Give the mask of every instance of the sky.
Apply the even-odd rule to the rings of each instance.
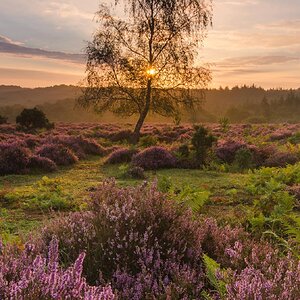
[[[199,51],[198,63],[210,65],[213,79],[209,87],[244,85],[242,84],[261,86],[265,88],[300,88],[300,0],[213,0],[214,11],[213,25],[208,31],[202,47]],[[101,1],[95,0],[0,0],[0,84],[28,87],[41,87],[59,84],[76,84],[84,78],[84,72],[85,68],[83,54],[85,45],[91,38],[97,27],[94,17]]]

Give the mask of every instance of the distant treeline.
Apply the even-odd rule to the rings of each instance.
[[[205,90],[205,99],[201,108],[195,111],[189,111],[183,112],[182,122],[190,122],[194,123],[205,122],[217,122],[222,118],[226,118],[233,123],[242,123],[246,122],[255,123],[282,122],[300,122],[300,89],[293,90],[275,89],[266,90],[255,86],[242,86],[242,87],[211,89]],[[110,113],[107,113],[101,116],[95,114],[91,111],[86,111],[76,105],[75,99],[79,92],[79,88],[64,85],[47,88],[31,89],[23,89],[19,87],[10,87],[0,86],[0,115],[7,117],[10,122],[14,122],[17,115],[22,111],[24,107],[32,107],[36,106],[45,112],[48,118],[53,122],[95,122],[99,121],[104,122],[130,122],[134,119],[120,119]],[[150,115],[147,121],[157,122],[172,121],[161,117]],[[194,91],[197,93],[202,91]]]

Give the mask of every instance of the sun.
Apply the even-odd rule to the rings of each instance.
[[[157,70],[153,67],[149,67],[146,71],[147,75],[150,77],[152,77],[156,75],[157,74]]]

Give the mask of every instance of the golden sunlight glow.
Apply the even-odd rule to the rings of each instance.
[[[149,77],[152,77],[156,75],[157,74],[157,70],[153,67],[151,67],[147,69],[146,72]]]

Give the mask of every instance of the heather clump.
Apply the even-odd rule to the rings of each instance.
[[[84,272],[90,283],[97,282],[101,277],[104,282],[111,282],[113,287],[118,290],[118,294],[125,299],[144,299],[148,297],[165,297],[169,294],[176,298],[198,297],[205,284],[201,260],[202,254],[200,228],[193,219],[190,211],[178,204],[166,199],[164,195],[158,192],[155,186],[148,187],[144,185],[137,188],[118,188],[113,181],[107,181],[92,196],[92,203],[87,217],[68,217],[68,221],[60,221],[60,225],[52,224],[45,229],[44,237],[50,237],[54,232],[61,241],[67,262],[73,261],[81,249],[86,249],[86,255]],[[78,233],[73,234],[74,228],[78,228]],[[69,223],[72,226],[60,226]],[[67,228],[66,233],[62,228]]]
[[[215,152],[216,152],[216,156],[221,160],[225,162],[230,164],[234,161],[236,153],[242,148],[246,148],[246,144],[243,140],[233,139],[222,139],[218,141]]]
[[[139,153],[133,156],[132,160],[132,164],[135,166],[141,167],[145,170],[154,170],[166,168],[172,168],[176,167],[176,158],[166,149],[162,147],[155,146],[153,147],[147,148]]]
[[[50,140],[49,138],[46,139],[55,144],[59,144],[63,145],[73,151],[76,156],[81,159],[85,159],[87,155],[98,155],[103,156],[105,153],[105,149],[94,140],[92,139],[85,138],[81,136],[63,135],[60,135],[56,136],[50,136]]]
[[[114,164],[127,163],[131,162],[133,156],[137,154],[139,152],[137,149],[131,148],[122,148],[114,151],[110,154],[106,161],[107,164]]]
[[[34,155],[30,157],[27,166],[30,170],[39,170],[49,172],[53,172],[57,170],[57,166],[53,161],[48,158],[39,156],[38,155]]]
[[[60,144],[56,144],[50,143],[49,144],[45,144],[38,148],[36,152],[36,154],[42,157],[45,157],[53,161],[58,165],[62,165],[65,166],[73,164],[77,162],[78,160],[77,156],[73,153],[74,152],[67,147],[66,147]]]
[[[289,152],[277,152],[272,154],[265,162],[264,165],[268,167],[284,167],[290,164],[294,164],[300,160],[300,158],[297,154]]]
[[[1,247],[0,260],[0,269],[1,273],[0,286],[0,299],[38,300],[43,299],[86,299],[113,300],[115,297],[110,286],[100,287],[102,286],[89,286],[82,274],[83,264],[85,257],[85,252],[80,253],[74,262],[68,268],[64,268],[60,265],[59,258],[59,241],[54,237],[51,241],[46,255],[38,254],[34,244],[27,243],[22,251],[11,246],[5,248]]]
[[[30,150],[24,146],[24,144],[17,141],[18,142],[7,143],[9,142],[1,142],[0,145],[0,175],[15,174],[17,174],[23,172],[26,168],[29,162],[30,156]]]

